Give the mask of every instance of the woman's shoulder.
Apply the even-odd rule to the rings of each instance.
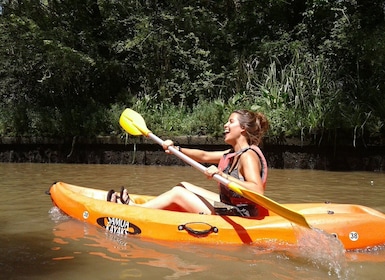
[[[257,151],[251,148],[248,149],[242,153],[242,156],[240,158],[241,162],[249,162],[251,160],[257,162],[259,162],[259,156]]]

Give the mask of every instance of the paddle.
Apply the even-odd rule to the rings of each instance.
[[[294,223],[309,228],[310,227],[303,215],[288,208],[260,194],[247,189],[234,182],[232,182],[218,174],[214,174],[213,178],[217,181],[227,186],[235,192],[264,207]],[[122,112],[119,122],[122,127],[131,135],[143,135],[151,139],[160,145],[163,145],[163,140],[156,136],[148,129],[142,116],[133,110],[127,108]],[[206,167],[197,162],[176,149],[176,148],[170,145],[169,151],[185,162],[202,172],[205,173]]]

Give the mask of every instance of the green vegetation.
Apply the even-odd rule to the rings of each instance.
[[[385,137],[385,100],[382,96],[385,89],[385,1],[332,1],[324,0],[302,1],[181,1],[83,0],[32,0],[14,1],[0,0],[0,136],[49,136],[53,137],[74,136],[115,135],[123,133],[118,123],[119,116],[125,107],[130,107],[142,114],[153,132],[163,135],[221,135],[228,113],[237,108],[245,108],[264,112],[271,122],[270,139],[281,142],[287,137],[299,137],[320,143],[337,139],[342,136],[351,140],[354,145],[365,142],[367,138]]]

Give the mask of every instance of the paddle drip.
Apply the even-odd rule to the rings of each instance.
[[[345,250],[342,244],[338,238],[319,229],[315,228],[312,230],[307,230],[302,227],[294,226],[294,230],[298,240],[295,255],[305,260],[314,266],[319,269],[327,269],[329,276],[336,275],[340,279],[348,279],[349,272],[347,268],[348,267],[345,254]]]

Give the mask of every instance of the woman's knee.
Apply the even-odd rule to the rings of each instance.
[[[171,190],[171,192],[172,192],[174,196],[180,196],[184,195],[183,196],[187,194],[188,193],[190,193],[187,189],[182,186],[176,185],[178,186],[174,186]]]
[[[187,188],[193,184],[186,182],[185,182],[180,182],[174,187],[181,187],[187,189],[189,189]]]

